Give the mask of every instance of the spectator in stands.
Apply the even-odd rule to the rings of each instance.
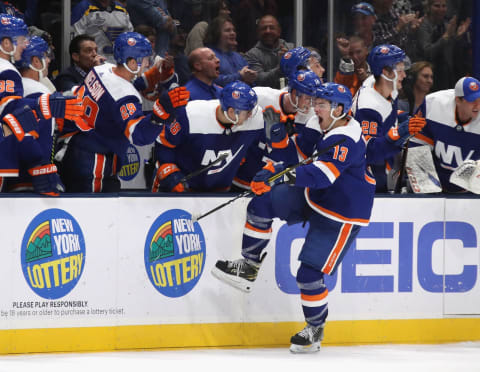
[[[127,10],[113,0],[82,0],[72,9],[71,24],[73,29],[74,35],[87,34],[94,38],[101,54],[106,57],[109,62],[115,63],[113,56],[113,44],[117,36],[123,32],[134,30]]]
[[[280,79],[282,75],[280,68],[280,62],[281,58],[288,50],[293,48],[293,44],[286,41],[280,38],[281,32],[281,28],[277,19],[271,15],[266,15],[261,18],[257,26],[258,43],[244,55],[251,69],[257,71],[257,78],[255,82],[257,86],[268,86],[276,89],[280,88]]]
[[[187,82],[186,87],[190,92],[190,101],[197,100],[203,100],[218,99],[220,94],[221,88],[213,82],[218,78],[220,71],[220,62],[213,51],[208,48],[204,47],[202,48],[198,48],[191,52],[188,58],[189,67],[192,72],[192,75],[189,81]]]
[[[364,40],[365,45],[369,51],[374,44],[374,39],[373,26],[375,22],[376,18],[375,12],[373,6],[369,3],[365,2],[361,2],[353,6],[351,11],[353,19],[355,36],[356,35]]]
[[[167,8],[167,0],[127,0],[127,9],[131,17],[133,25],[146,24],[155,28],[157,35],[155,47],[155,53],[163,57],[168,50],[171,37],[175,34],[176,30],[174,21]]]
[[[238,52],[246,52],[254,46],[257,40],[257,36],[255,32],[259,21],[261,17],[268,14],[276,17],[278,14],[278,7],[275,0],[240,0],[233,3],[232,1],[232,18],[234,19],[234,23],[240,30],[238,37]]]
[[[236,33],[232,19],[225,17],[217,17],[209,24],[205,40],[205,44],[213,50],[220,61],[220,75],[216,82],[219,86],[224,86],[230,82],[240,80],[252,86],[257,77],[257,72],[249,68],[247,62],[240,54],[235,51],[237,46]]]
[[[135,26],[135,32],[139,33],[145,36],[150,42],[153,50],[155,50],[156,40],[156,32],[155,28],[152,27],[145,24],[140,24]]]
[[[19,18],[24,19],[25,18],[24,14],[11,3],[11,1],[0,1],[0,13],[4,14],[8,14],[17,18]]]
[[[99,55],[97,45],[94,38],[88,35],[82,34],[74,37],[70,43],[69,48],[69,52],[71,60],[71,65],[59,74],[54,81],[54,85],[59,92],[63,92],[70,91],[75,86],[81,85],[87,73],[95,66],[102,64],[104,61],[104,57]]]
[[[422,20],[418,15],[414,13],[399,15],[393,8],[393,0],[372,0],[377,18],[373,28],[375,45],[384,44],[393,44],[403,49],[412,61],[416,50],[416,38],[415,34]]]
[[[353,36],[348,39],[342,38],[337,38],[337,46],[342,56],[340,60],[339,69],[336,74],[334,81],[339,84],[347,86],[350,90],[353,97],[365,79],[371,74],[369,66],[367,62],[368,50],[364,40],[361,37]]]
[[[468,18],[457,27],[457,17],[455,16],[448,22],[446,18],[447,8],[446,0],[429,0],[427,4],[426,15],[418,30],[418,55],[423,59],[433,63],[436,78],[434,82],[433,90],[447,89],[455,84],[456,78],[453,73],[454,57],[454,44],[467,30],[470,25],[470,18]]]
[[[198,48],[204,47],[204,40],[207,30],[209,22],[215,17],[220,16],[229,17],[231,13],[225,0],[217,0],[212,3],[208,8],[207,12],[207,17],[208,23],[206,20],[196,23],[190,31],[187,36],[185,50],[185,54],[188,55],[194,50]]]
[[[173,36],[170,41],[170,47],[169,45],[168,55],[172,56],[174,60],[175,72],[177,73],[180,85],[184,85],[189,80],[191,73],[188,63],[188,59],[184,52],[186,40],[186,33],[183,27],[179,21],[175,20],[175,24],[177,32]]]
[[[322,66],[321,61],[321,56],[319,50],[313,47],[306,46],[306,50],[307,48],[311,53],[310,57],[308,61],[308,69],[314,72],[321,80],[323,83],[323,76],[325,72],[325,68]]]
[[[400,97],[398,105],[398,109],[407,113],[412,116],[416,113],[417,109],[423,102],[427,94],[430,93],[433,83],[433,66],[430,62],[424,61],[420,61],[413,64],[411,68],[408,71],[407,76],[402,83],[403,88],[400,93]]]

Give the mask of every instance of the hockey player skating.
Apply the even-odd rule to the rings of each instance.
[[[368,142],[367,147],[367,162],[372,168],[377,184],[377,192],[387,192],[387,173],[393,166],[393,157],[401,151],[403,144],[407,138],[419,132],[425,124],[425,119],[416,117],[404,117],[399,124],[397,109],[398,90],[402,87],[401,83],[405,76],[405,70],[406,56],[403,50],[394,45],[380,45],[373,48],[367,58],[373,75],[367,78],[357,93],[352,110],[355,118],[361,125],[363,133]]]
[[[53,118],[69,119],[81,126],[83,122],[82,115],[83,109],[81,101],[73,97],[65,97],[59,94],[43,94],[37,98],[24,98],[24,91],[21,75],[13,64],[19,60],[29,41],[27,27],[23,20],[6,14],[0,14],[0,116],[2,120],[2,130],[0,134],[0,176],[9,177],[18,177],[21,168],[25,170],[31,175],[34,191],[41,194],[55,196],[59,194],[59,180],[56,166],[45,160],[45,155],[41,145],[37,140],[39,131],[37,119],[46,120]],[[0,190],[4,183],[0,178]]]
[[[132,143],[140,146],[153,143],[162,130],[163,120],[163,112],[157,103],[152,114],[145,115],[142,110],[142,98],[131,81],[142,73],[148,67],[152,49],[147,37],[134,32],[126,32],[117,37],[114,46],[114,55],[117,65],[107,63],[94,67],[86,77],[82,86],[75,93],[84,100],[84,116],[87,126],[83,128],[65,126],[62,140],[65,140],[66,146],[59,154],[65,153],[61,163],[61,175],[68,192],[116,192],[120,190],[120,182],[117,175],[126,160],[128,146]],[[173,75],[173,70],[164,69],[161,74],[156,71],[156,77],[159,81],[166,80]],[[151,69],[158,68],[154,66],[148,71],[155,72]],[[151,83],[156,84],[158,80]]]
[[[437,91],[426,96],[424,103],[419,107],[419,111],[423,112],[427,124],[418,135],[411,140],[413,146],[420,144],[429,146],[432,151],[434,165],[444,192],[463,192],[468,191],[480,193],[480,163],[480,152],[479,148],[480,140],[480,82],[472,77],[463,77],[457,81],[454,89]]]
[[[237,81],[226,85],[221,92],[219,100],[183,102],[183,104],[173,104],[177,120],[164,129],[155,146],[156,168],[152,191],[165,191],[182,192],[190,190],[201,192],[228,191],[242,161],[250,147],[256,143],[263,133],[264,125],[262,113],[257,104],[257,97],[253,89],[243,82]],[[211,169],[190,179],[188,183],[183,182],[185,176],[205,166],[214,161],[223,154],[227,154],[227,158]]]
[[[252,191],[257,195],[249,202],[242,243],[242,258],[234,261],[218,261],[211,273],[217,278],[245,292],[250,292],[266,253],[262,253],[271,238],[273,218],[277,217],[291,224],[308,221],[309,227],[299,258],[301,263],[296,278],[300,289],[302,308],[307,324],[305,328],[292,337],[290,350],[296,354],[319,351],[328,310],[328,291],[324,282],[324,276],[333,274],[362,226],[368,225],[372,207],[375,188],[374,181],[367,173],[365,158],[365,144],[359,124],[347,114],[351,106],[351,94],[346,87],[331,82],[317,89],[314,105],[315,115],[306,125],[317,129],[319,139],[315,146],[319,151],[333,144],[333,149],[319,156],[313,163],[299,166],[294,173],[285,178],[289,184],[283,183],[272,185],[267,184],[269,178],[283,169],[283,165],[270,163],[256,175],[251,184]],[[334,144],[343,139],[343,143],[339,145]]]

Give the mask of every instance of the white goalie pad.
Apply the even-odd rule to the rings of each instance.
[[[450,176],[450,182],[464,189],[476,194],[480,194],[480,161],[467,160],[459,166]]]
[[[430,146],[421,146],[409,148],[405,168],[409,180],[410,186],[415,193],[437,193],[443,191],[434,165]]]

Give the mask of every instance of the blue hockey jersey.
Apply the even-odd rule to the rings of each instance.
[[[176,163],[185,176],[212,162],[224,154],[228,154],[227,158],[220,163],[200,175],[189,180],[190,187],[195,191],[225,191],[229,189],[233,179],[243,159],[247,153],[263,134],[264,124],[261,110],[256,110],[253,116],[240,125],[234,125],[229,129],[216,120],[216,110],[220,108],[220,102],[216,100],[204,101],[199,100],[190,102],[186,105],[185,110],[177,110],[177,122],[173,122],[168,128],[166,126],[155,147],[156,160],[161,164],[166,163]]]
[[[386,135],[391,127],[397,126],[397,99],[387,99],[380,94],[374,87],[374,80],[371,76],[358,91],[352,107],[352,112],[355,120],[359,122],[361,126],[363,135],[367,141],[367,164],[371,165],[375,177],[377,182],[377,191],[386,192],[386,172],[391,169],[393,163],[393,156],[401,150],[401,147],[387,139]]]
[[[86,77],[84,82],[77,92],[78,97],[83,97],[85,127],[80,128],[72,123],[66,122],[64,130],[64,136],[68,136],[74,133],[82,137],[75,142],[87,151],[105,154],[114,153],[119,156],[120,164],[124,164],[128,147],[131,143],[140,146],[153,143],[160,133],[162,126],[151,122],[151,114],[145,115],[142,110],[141,97],[132,83],[114,73],[112,64],[106,63],[92,69]]]
[[[432,149],[434,162],[443,190],[447,192],[459,192],[464,190],[457,186],[449,182],[450,174],[466,160],[480,160],[480,114],[471,121],[462,125],[457,121],[456,114],[455,94],[453,89],[435,92],[427,95],[423,104],[419,107],[419,111],[424,113],[427,123],[420,133],[411,139],[410,143],[414,146],[416,144],[429,145]]]
[[[316,150],[322,150],[342,139],[344,141],[318,157],[314,162],[296,168],[296,179],[295,186],[305,187],[305,195],[307,202],[314,211],[336,221],[364,226],[368,225],[373,204],[375,189],[375,181],[372,175],[367,171],[366,158],[366,146],[359,123],[351,117],[346,125],[334,128],[320,138],[316,146]],[[318,118],[314,115],[307,125],[312,127],[316,124],[319,130]]]

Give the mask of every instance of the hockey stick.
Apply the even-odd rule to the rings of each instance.
[[[405,167],[408,154],[408,150],[409,142],[411,137],[409,137],[404,144],[402,157],[401,160],[399,174],[398,179],[397,179],[395,184],[394,191],[395,194],[399,194],[401,192],[401,188],[402,180],[404,176],[405,172]]]
[[[207,165],[206,165],[191,173],[183,177],[179,182],[182,183],[189,180],[190,179],[195,177],[206,171],[215,165],[219,163],[228,157],[228,153],[223,153],[225,154],[220,155],[217,159]]]
[[[319,150],[309,157],[303,160],[298,163],[287,168],[274,175],[267,180],[268,184],[270,184],[276,180],[300,166],[305,164],[311,161],[315,158],[327,152],[336,146],[344,142],[347,139],[342,138],[331,145],[323,149]],[[192,215],[192,222],[196,222],[205,217],[217,211],[234,202],[235,200],[252,195],[254,193],[250,190],[247,190],[226,202],[216,207],[205,213],[198,216]]]

